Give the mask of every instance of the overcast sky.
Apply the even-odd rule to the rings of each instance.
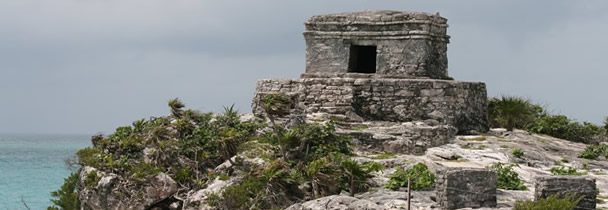
[[[205,111],[217,111],[226,105],[234,104],[243,112],[250,112],[250,103],[256,80],[267,78],[296,78],[304,71],[305,47],[302,34],[307,17],[319,14],[375,9],[405,10],[437,12],[448,19],[451,42],[448,47],[450,75],[459,80],[486,82],[490,96],[505,95],[523,96],[546,105],[555,113],[561,113],[582,121],[600,122],[608,113],[608,70],[608,1],[593,1],[493,1],[489,0],[467,1],[394,1],[317,0],[295,1],[276,0],[268,1],[134,0],[1,0],[0,5],[0,133],[108,133],[118,126],[129,124],[136,119],[168,114],[166,102],[173,97],[180,97],[189,107]]]

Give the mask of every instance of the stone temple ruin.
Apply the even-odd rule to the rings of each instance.
[[[258,82],[253,102],[253,113],[259,116],[264,116],[263,105],[264,97],[277,94],[281,94],[289,97],[290,103],[284,119],[304,119],[310,121],[332,120],[358,128],[344,132],[352,135],[371,150],[375,150],[405,153],[423,153],[426,148],[446,144],[457,133],[474,133],[487,131],[487,95],[484,83],[455,81],[447,74],[447,45],[450,37],[446,34],[447,19],[437,15],[415,12],[383,11],[360,12],[313,16],[305,23],[306,27],[304,34],[307,46],[306,55],[306,70],[298,80],[263,80]]]
[[[306,42],[306,70],[298,80],[262,80],[258,82],[252,106],[255,115],[288,125],[302,121],[317,122],[332,120],[337,124],[337,132],[352,136],[357,144],[356,150],[359,154],[382,152],[405,154],[422,154],[429,148],[451,143],[456,134],[479,134],[488,131],[486,87],[484,83],[455,81],[448,75],[447,46],[450,37],[446,33],[448,19],[427,13],[390,11],[366,11],[315,16],[308,19],[304,35]],[[486,168],[445,168],[437,170],[438,175],[435,187],[436,202],[443,209],[474,208],[488,207],[493,208],[497,206],[497,174]],[[594,209],[596,192],[594,180],[566,177],[549,177],[536,179],[536,199],[567,191],[584,197],[586,201],[580,203],[577,209]],[[269,103],[275,99],[282,104],[269,111]]]

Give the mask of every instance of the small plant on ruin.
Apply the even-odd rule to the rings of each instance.
[[[544,198],[534,201],[529,200],[521,201],[516,201],[515,205],[513,210],[550,210],[548,209],[555,210],[571,210],[575,208],[582,198],[571,194],[571,195],[562,196],[556,195],[552,195],[546,198]]]
[[[512,131],[515,128],[524,129],[534,122],[544,111],[542,107],[533,103],[526,99],[520,97],[504,96],[500,98],[491,98],[488,102],[488,107],[490,126],[495,127],[502,127]]]
[[[389,180],[385,187],[389,189],[396,190],[402,187],[407,187],[409,178],[411,181],[410,185],[413,190],[422,190],[431,188],[435,182],[435,176],[428,168],[425,164],[421,163],[417,163],[412,167],[406,170],[400,168],[391,175]]]
[[[522,158],[524,155],[524,154],[523,150],[519,148],[516,148],[511,151],[513,152],[511,152],[514,157],[518,158]]]
[[[552,168],[551,167],[550,171],[553,175],[568,176],[578,176],[583,175],[586,173],[579,172],[574,168],[567,166],[556,166]]]
[[[263,95],[262,100],[262,107],[267,114],[271,116],[280,116],[288,114],[292,106],[292,102],[291,98],[287,95],[279,93],[275,93],[271,94]]]
[[[600,157],[600,156],[604,156],[607,160],[608,158],[608,145],[604,144],[598,144],[596,145],[588,145],[585,149],[579,156],[581,158],[588,159],[592,159],[594,160]]]
[[[513,169],[514,165],[508,165],[501,163],[497,163],[490,166],[490,169],[496,172],[497,176],[497,188],[501,189],[512,190],[525,190],[527,189],[523,182],[519,177],[519,176]]]

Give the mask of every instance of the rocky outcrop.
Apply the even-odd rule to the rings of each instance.
[[[92,167],[84,167],[80,173],[80,183],[79,198],[83,209],[92,210],[110,210],[133,209],[149,209],[155,207],[167,207],[171,206],[172,202],[166,202],[166,199],[171,197],[178,189],[177,183],[170,177],[164,173],[160,173],[153,177],[149,182],[138,185],[133,185],[134,183],[125,181],[123,178],[115,174],[102,172]],[[176,208],[180,206],[172,205]]]

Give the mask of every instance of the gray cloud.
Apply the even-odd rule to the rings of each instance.
[[[168,113],[164,104],[169,98],[180,97],[191,107],[209,111],[219,111],[225,105],[235,104],[241,111],[248,112],[256,80],[264,78],[295,78],[304,70],[303,22],[311,15],[337,12],[372,9],[415,10],[440,13],[449,20],[452,42],[449,46],[450,72],[456,79],[486,81],[490,95],[521,95],[549,105],[552,110],[582,120],[598,122],[607,114],[608,99],[601,94],[608,89],[608,72],[604,69],[608,46],[606,26],[608,3],[601,1],[490,1],[486,0],[437,2],[433,1],[333,1],[321,0],[289,2],[276,0],[258,1],[202,1],[122,0],[92,1],[67,0],[47,1],[0,1],[0,128],[0,132],[79,133],[109,132],[113,128],[140,118]]]

